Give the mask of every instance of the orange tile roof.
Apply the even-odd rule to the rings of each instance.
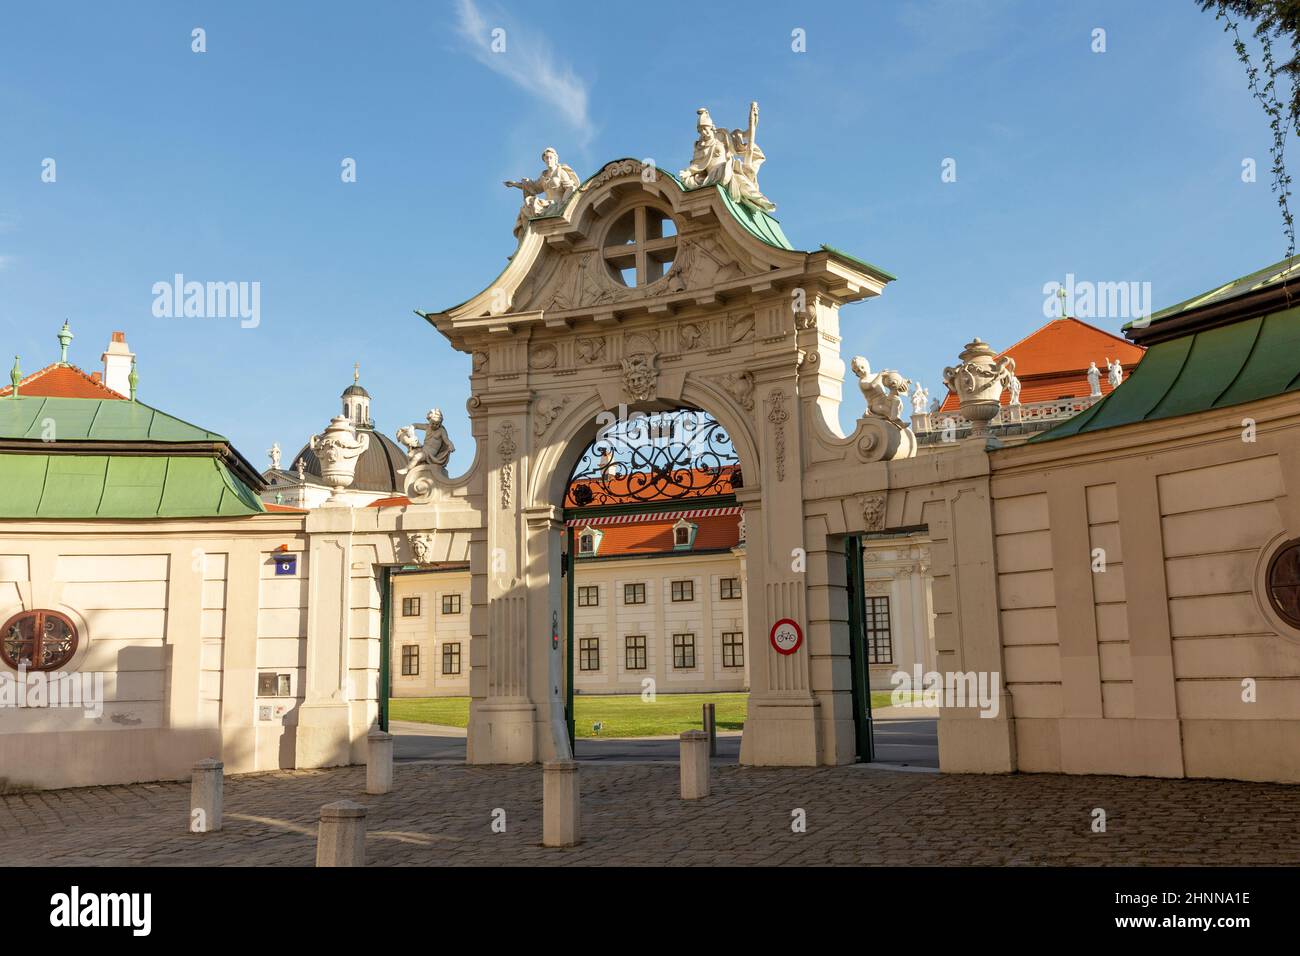
[[[1088,364],[1095,361],[1102,373],[1101,390],[1104,396],[1112,390],[1106,378],[1104,359],[1118,360],[1124,368],[1126,379],[1144,355],[1144,348],[1072,317],[1053,320],[998,354],[1011,356],[1016,362],[1015,373],[1022,385],[1020,399],[1023,404],[1086,396],[1090,394],[1087,372]],[[960,403],[957,395],[949,390],[940,409],[944,412],[957,411]],[[1010,401],[1010,393],[1004,390],[1001,401],[1006,406]]]
[[[124,396],[104,385],[99,377],[99,373],[89,374],[73,365],[55,363],[29,375],[19,383],[19,395],[36,397],[110,399],[127,400]],[[0,390],[0,397],[12,394],[12,386],[6,386]]]
[[[698,526],[693,548],[678,552],[674,550],[672,530],[678,519],[671,512],[665,517],[647,516],[646,520],[621,524],[601,525],[598,529],[602,534],[596,558],[643,556],[658,554],[689,554],[693,552],[733,548],[740,542],[739,515],[704,516],[689,520]],[[579,519],[575,532],[584,528]]]

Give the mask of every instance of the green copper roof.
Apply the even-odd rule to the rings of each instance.
[[[224,437],[197,427],[138,402],[108,399],[58,398],[21,395],[17,398],[0,398],[0,439],[119,441],[196,442],[227,442]]]
[[[827,244],[822,244],[820,248],[834,257],[844,260],[856,266],[877,274],[891,281],[897,280],[897,276],[875,265]]]
[[[736,220],[749,232],[761,241],[772,247],[788,251],[796,251],[783,232],[778,221],[767,213],[732,199],[728,191],[720,186],[715,186],[724,205]]]
[[[142,518],[235,517],[261,513],[265,510],[256,494],[232,475],[224,463],[215,457],[184,457],[116,455],[0,454],[0,518]]]
[[[143,518],[240,516],[266,511],[253,488],[259,486],[257,472],[220,436],[137,402],[109,399],[59,398],[21,395],[0,400],[0,518]]]
[[[1241,404],[1300,389],[1300,306],[1201,330],[1153,344],[1127,380],[1104,399],[1073,418],[1033,438],[1033,443],[1144,421],[1157,420]],[[1208,300],[1200,298],[1200,304],[1221,301],[1220,297]]]
[[[1300,278],[1300,255],[1273,264],[1162,310],[1152,315],[1146,325],[1152,325],[1198,309],[1217,304],[1290,280]],[[1135,322],[1129,322],[1123,327],[1127,329],[1135,327]]]

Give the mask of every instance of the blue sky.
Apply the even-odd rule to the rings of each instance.
[[[550,144],[585,178],[610,159],[631,155],[676,170],[689,160],[696,107],[707,105],[720,125],[744,126],[749,100],[761,103],[762,187],[796,248],[835,244],[900,276],[879,298],[843,311],[844,349],[941,389],[940,371],[974,334],[1004,348],[1045,322],[1043,285],[1055,279],[1150,282],[1155,309],[1283,257],[1286,247],[1268,177],[1269,130],[1221,27],[1192,0],[1129,2],[1023,0],[663,5],[567,2],[562,5],[461,3],[95,3],[6,5],[0,16],[0,357],[18,353],[27,372],[57,359],[56,331],[66,317],[76,334],[70,359],[92,371],[113,329],[123,329],[138,356],[141,400],[226,435],[260,466],[273,439],[290,455],[333,414],[356,361],[385,432],[443,407],[463,471],[474,455],[465,408],[469,362],[411,311],[451,306],[486,286],[511,255],[518,195],[500,182],[538,173],[540,149]],[[244,329],[236,319],[155,318],[153,285],[178,273],[197,281],[260,282],[260,325]],[[506,29],[506,53],[484,52],[494,27]],[[1256,159],[1260,181],[1242,183],[1242,159]],[[356,159],[357,182],[340,181],[343,158]],[[206,30],[207,53],[191,52],[193,28]],[[807,52],[792,52],[792,30],[805,30]],[[41,182],[44,159],[56,160],[56,182]],[[944,159],[956,160],[956,182],[941,181]],[[1106,52],[1093,53],[1093,29],[1105,29]],[[848,391],[846,422],[860,411]],[[1117,331],[1121,318],[1094,322]]]

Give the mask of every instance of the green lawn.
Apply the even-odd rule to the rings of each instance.
[[[575,730],[578,737],[629,737],[674,735],[686,730],[702,729],[702,704],[715,703],[718,731],[740,730],[746,717],[748,695],[744,693],[658,695],[654,703],[642,701],[639,695],[590,696],[580,695],[575,700]],[[464,728],[468,725],[469,697],[446,697],[442,698],[396,698],[390,700],[390,719],[427,723]],[[873,708],[889,706],[891,693],[878,691],[871,694]],[[603,724],[599,732],[592,730],[596,722]]]
[[[643,701],[639,694],[600,696],[579,695],[575,700],[575,732],[577,737],[630,737],[674,735],[683,731],[702,729],[702,704],[715,703],[718,731],[740,730],[745,718],[748,694],[742,693],[659,695],[653,702]],[[468,725],[469,698],[397,698],[390,701],[390,718],[460,727]],[[594,731],[593,725],[598,722],[602,724],[600,732]]]

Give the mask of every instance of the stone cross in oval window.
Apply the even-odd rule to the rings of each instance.
[[[671,267],[677,253],[677,238],[675,224],[671,216],[652,206],[641,205],[627,211],[613,225],[606,234],[602,254],[615,280],[628,287],[638,287],[650,284],[663,277]]]

